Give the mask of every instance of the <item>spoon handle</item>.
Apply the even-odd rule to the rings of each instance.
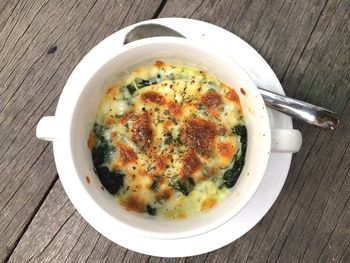
[[[317,127],[334,130],[339,121],[339,115],[326,109],[301,101],[281,95],[259,88],[261,94],[267,106],[289,115],[296,119],[304,121]],[[124,42],[124,44],[132,42],[136,40],[151,37],[161,36],[186,37],[174,30],[165,26],[157,24],[144,24],[135,27],[127,33]]]
[[[321,107],[313,105],[309,103],[288,97],[269,91],[259,88],[259,90],[267,106],[289,115],[298,120],[300,120],[321,128],[329,129],[333,130],[337,125],[339,121],[339,115],[333,112]]]

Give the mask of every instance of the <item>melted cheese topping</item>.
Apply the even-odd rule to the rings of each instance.
[[[235,160],[246,152],[242,150],[240,135],[235,132],[234,127],[245,126],[239,98],[235,91],[206,72],[187,66],[168,64],[158,60],[154,64],[137,68],[127,76],[108,88],[100,106],[95,125],[88,139],[88,145],[92,152],[92,156],[96,172],[105,188],[116,197],[119,203],[128,210],[160,216],[171,219],[184,218],[212,208],[229,195],[231,185],[225,183],[224,175],[229,169],[233,169]]]

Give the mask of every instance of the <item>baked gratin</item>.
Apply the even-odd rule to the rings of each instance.
[[[94,169],[104,188],[113,195],[124,209],[169,219],[182,219],[209,210],[228,197],[243,169],[247,142],[247,132],[239,97],[235,91],[208,73],[199,69],[183,65],[155,61],[152,65],[140,66],[108,88],[101,102],[94,126],[88,138],[88,146],[91,151]]]

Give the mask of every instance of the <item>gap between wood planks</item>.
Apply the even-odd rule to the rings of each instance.
[[[4,260],[4,262],[7,262],[13,253],[13,252],[30,225],[36,214],[44,202],[46,198],[49,194],[54,185],[58,179],[58,175],[57,173],[54,179],[49,186],[42,199],[38,204],[30,218],[28,222],[24,227],[19,236],[15,242],[14,245],[8,253]]]

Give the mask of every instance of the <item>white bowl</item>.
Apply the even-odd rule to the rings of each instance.
[[[240,211],[253,195],[261,181],[265,171],[271,150],[271,132],[266,107],[257,88],[245,72],[231,60],[216,50],[203,44],[199,44],[186,39],[169,37],[150,38],[133,42],[117,49],[113,47],[117,42],[111,37],[105,40],[93,49],[77,66],[69,78],[59,100],[55,116],[42,118],[37,127],[37,138],[53,141],[53,146],[56,165],[64,188],[71,201],[81,215],[97,230],[103,234],[119,228],[124,228],[146,237],[163,239],[184,238],[205,233],[223,224]],[[157,218],[152,218],[128,211],[121,207],[113,196],[101,189],[101,183],[93,171],[91,155],[86,142],[90,131],[93,125],[100,101],[108,84],[112,83],[126,70],[141,64],[159,59],[166,61],[177,61],[182,64],[188,64],[206,70],[234,89],[240,98],[248,131],[248,141],[245,165],[240,177],[236,184],[232,189],[232,194],[224,201],[209,211],[187,219],[175,221],[170,221]],[[283,146],[279,145],[279,149],[294,151],[301,142],[301,137],[299,131],[293,130],[273,130],[273,136],[278,137]],[[241,87],[245,90],[245,96],[240,92]],[[90,183],[85,180],[88,175]]]

